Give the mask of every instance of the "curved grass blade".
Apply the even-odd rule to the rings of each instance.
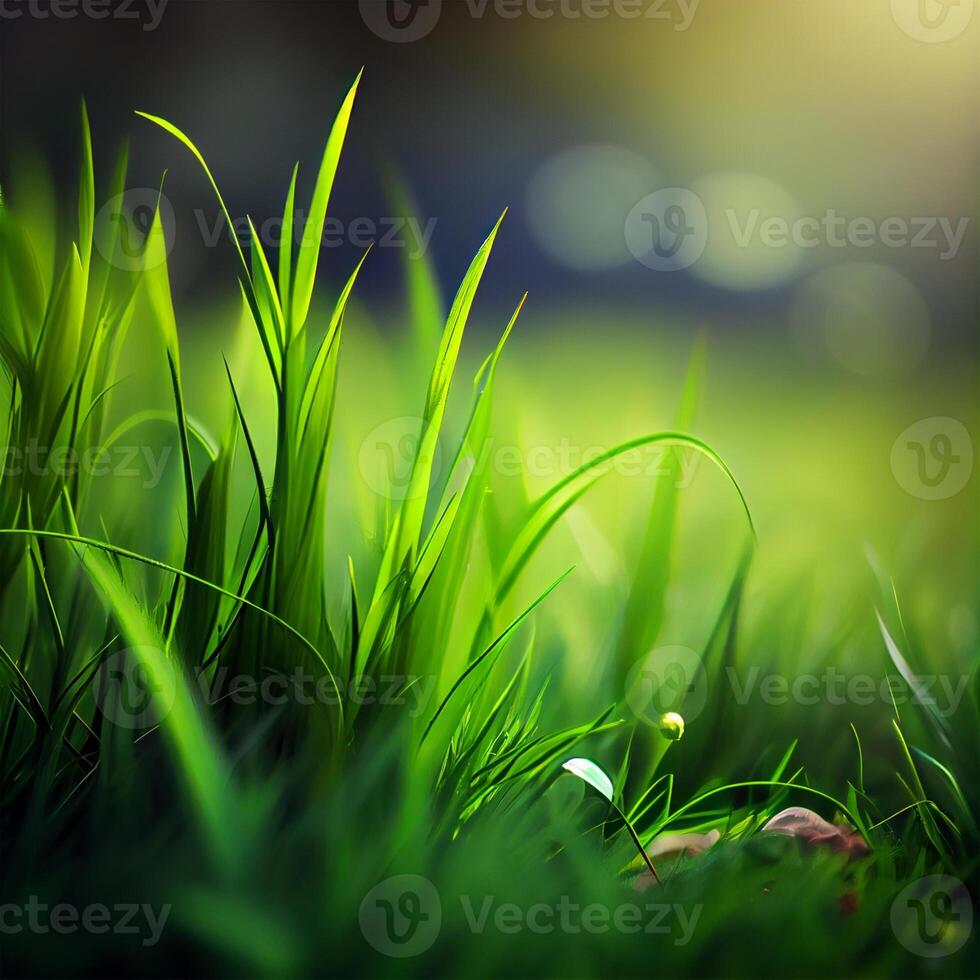
[[[754,539],[755,531],[748,505],[736,479],[719,455],[700,439],[679,432],[665,431],[635,438],[611,448],[582,466],[547,490],[532,506],[530,515],[515,540],[503,564],[494,602],[495,609],[512,589],[519,575],[549,529],[563,512],[604,475],[600,468],[616,458],[635,449],[660,443],[688,447],[702,454],[721,469],[736,490]]]
[[[242,270],[242,274],[239,281],[242,294],[251,312],[260,336],[273,377],[278,389],[281,383],[279,374],[280,368],[268,336],[268,325],[263,321],[254,285],[252,281],[251,269],[237,236],[232,235],[232,239]],[[228,227],[233,228],[234,224],[215,180],[201,153],[190,138],[174,125],[166,120],[138,110],[136,114],[157,125],[175,137],[191,152],[202,168],[215,194]]]
[[[609,803],[623,822],[655,881],[659,884],[660,880],[650,858],[642,844],[635,830],[627,817],[615,802],[613,796],[613,786],[611,780],[602,769],[590,760],[582,758],[574,758],[563,763],[562,768],[570,772],[586,782],[599,792]]]
[[[174,574],[194,583],[214,590],[248,607],[271,620],[295,638],[316,657],[327,673],[337,698],[339,721],[343,721],[344,710],[335,676],[324,656],[305,636],[280,617],[243,596],[167,563],[112,544],[76,534],[28,528],[0,528],[0,535],[24,535],[65,541],[73,544],[91,547],[117,557],[135,561]]]

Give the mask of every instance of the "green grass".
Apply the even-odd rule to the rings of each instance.
[[[374,348],[372,372],[390,371],[417,419],[406,467],[377,492],[348,451],[369,398],[344,403],[345,350],[362,258],[328,307],[316,294],[320,241],[358,84],[354,82],[328,136],[299,245],[268,256],[256,237],[238,253],[241,315],[230,353],[185,366],[158,210],[137,263],[118,262],[123,221],[95,239],[99,205],[126,187],[126,155],[99,196],[85,115],[77,220],[56,247],[51,202],[11,186],[0,209],[0,352],[5,370],[7,447],[55,447],[81,456],[128,441],[173,450],[163,482],[136,491],[120,477],[13,466],[8,451],[0,487],[0,769],[4,900],[173,906],[156,946],[122,934],[4,935],[0,960],[9,974],[267,975],[680,976],[889,975],[968,975],[977,936],[941,961],[917,956],[896,939],[891,904],[905,885],[930,873],[977,884],[977,651],[945,657],[930,640],[930,615],[914,612],[878,558],[834,610],[811,615],[807,588],[789,588],[754,530],[751,503],[723,455],[696,434],[705,385],[704,346],[696,345],[677,395],[676,429],[607,434],[609,447],[537,486],[529,476],[503,479],[492,461],[503,430],[531,425],[532,398],[499,397],[524,298],[466,384],[465,331],[504,217],[488,231],[444,316],[431,267],[409,266],[406,339]],[[737,703],[731,679],[756,669],[785,676],[872,661],[879,672],[967,678],[956,712],[879,701],[860,713],[826,699],[809,711]],[[651,448],[674,447],[641,512],[631,511],[624,587],[604,590],[570,549],[565,522],[593,502],[625,513],[612,464]],[[375,885],[399,873],[426,877],[441,898],[442,931],[414,957],[385,957],[358,912]],[[683,607],[701,664],[671,696],[641,721],[633,709],[637,662],[677,632],[677,556],[694,541],[705,589]],[[485,902],[520,906],[665,904],[674,932],[502,930],[469,914]],[[760,832],[768,817],[794,803],[851,825],[870,851],[856,861]],[[642,850],[663,832],[712,830],[722,837],[706,854],[658,865],[660,884],[640,895],[632,880],[649,865]],[[704,461],[717,518],[687,516],[677,484],[683,452]],[[120,670],[152,692],[143,725],[132,722]],[[174,124],[144,113],[194,156],[232,223],[201,150]],[[228,677],[277,682],[275,699],[229,697]],[[294,169],[282,215],[289,235],[303,182]],[[559,379],[580,395],[598,376]],[[189,367],[209,390],[184,382]],[[699,684],[704,703],[686,712]]]

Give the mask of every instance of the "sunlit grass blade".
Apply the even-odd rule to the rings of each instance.
[[[569,569],[559,577],[509,624],[489,645],[482,653],[473,660],[456,680],[440,703],[424,730],[419,742],[421,747],[435,724],[464,681],[471,675],[492,655],[499,652],[520,625],[558,586],[573,570]]]
[[[291,336],[301,330],[305,325],[313,292],[327,208],[361,75],[359,73],[347,94],[335,119],[324,150],[313,194],[296,257],[294,278],[289,299],[289,326]]]
[[[81,106],[82,157],[78,206],[78,246],[81,264],[87,275],[92,253],[95,218],[95,184],[91,134],[87,109],[84,99]]]
[[[78,544],[84,539],[66,534],[62,538],[75,541],[75,553],[118,624],[131,652],[148,678],[147,689],[159,697],[159,692],[173,692],[172,704],[160,704],[162,727],[172,748],[175,766],[186,783],[193,804],[199,815],[209,847],[224,874],[233,874],[240,859],[232,789],[219,747],[200,714],[187,685],[183,671],[151,617],[131,593],[112,564],[101,550]],[[75,520],[66,505],[69,525]]]
[[[394,573],[407,561],[411,562],[420,541],[432,474],[432,468],[452,380],[466,323],[495,239],[505,213],[503,213],[477,252],[459,288],[444,329],[428,390],[417,451],[415,456],[407,489],[392,530],[387,539],[376,583],[374,597],[366,615],[355,675],[359,673],[378,636],[380,610],[377,602],[386,589]]]
[[[292,281],[292,260],[293,252],[295,196],[299,165],[297,162],[293,169],[284,207],[282,223],[282,233],[278,259],[278,281],[279,297],[287,299],[291,295]]]

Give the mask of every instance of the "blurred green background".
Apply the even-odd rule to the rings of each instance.
[[[278,213],[290,165],[300,159],[300,188],[307,186],[339,93],[363,64],[366,75],[330,211],[337,223],[320,269],[326,284],[340,284],[369,239],[378,242],[359,282],[344,354],[338,448],[331,495],[341,531],[330,539],[338,566],[363,543],[350,522],[382,505],[359,461],[364,441],[382,422],[419,415],[404,301],[405,271],[419,251],[403,226],[413,216],[430,236],[422,249],[448,294],[501,207],[511,208],[480,295],[465,357],[473,370],[524,288],[531,293],[501,371],[496,441],[521,448],[521,477],[499,470],[494,480],[542,489],[583,459],[582,453],[673,423],[686,363],[697,337],[707,344],[706,385],[694,430],[721,453],[745,488],[761,537],[753,588],[833,611],[864,588],[869,546],[925,608],[933,656],[958,662],[977,644],[975,483],[960,443],[977,431],[977,21],[968,8],[923,8],[942,27],[928,28],[916,4],[747,0],[625,4],[432,2],[409,18],[415,41],[385,25],[385,3],[171,1],[154,13],[139,6],[140,19],[5,19],[1,25],[4,160],[43,152],[61,188],[75,168],[77,99],[84,94],[93,120],[97,162],[108,161],[122,133],[133,140],[132,187],[155,188],[164,169],[172,242],[170,268],[186,350],[192,411],[216,430],[225,422],[219,351],[234,357],[238,314],[232,243],[193,161],[131,112],[138,107],[169,117],[199,141],[233,213],[261,222]],[[652,477],[616,475],[578,507],[539,561],[579,563],[580,620],[571,654],[589,662],[608,645],[653,489]],[[742,533],[736,505],[719,474],[701,466],[680,495],[682,522],[663,638],[698,647],[730,579]],[[704,253],[680,269],[651,268],[636,233],[653,228],[639,203],[667,187],[695,194],[705,216],[688,213]],[[923,500],[905,430],[922,419],[924,442],[954,422],[950,496]],[[805,244],[765,245],[759,223],[829,218],[845,224],[805,226]],[[414,204],[392,197],[384,177],[397,172]],[[161,383],[151,354],[137,395]],[[273,416],[252,423],[271,449]],[[879,662],[878,648],[854,652],[868,667]]]

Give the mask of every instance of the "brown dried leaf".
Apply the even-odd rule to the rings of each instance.
[[[832,824],[813,811],[803,807],[796,806],[785,809],[770,819],[761,830],[765,832],[777,833],[799,839],[809,846],[823,845],[839,853],[846,853],[850,858],[866,855],[869,849],[861,835],[848,827]]]

